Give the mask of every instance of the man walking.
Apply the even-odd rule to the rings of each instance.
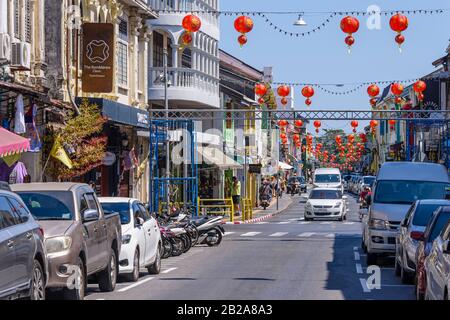
[[[240,204],[241,188],[241,184],[239,180],[238,180],[236,176],[235,175],[232,179],[233,183],[232,184],[231,193],[233,201],[234,208],[235,214],[239,216],[240,214]]]

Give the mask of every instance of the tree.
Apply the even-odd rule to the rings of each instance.
[[[54,171],[52,172],[60,179],[67,180],[71,178],[80,176],[97,167],[100,166],[106,150],[107,137],[102,135],[103,127],[106,120],[101,114],[97,105],[90,104],[86,98],[79,108],[79,114],[75,116],[71,115],[67,121],[65,127],[55,132],[53,136],[53,144],[57,136],[73,163],[73,167],[71,170],[57,160],[52,159]]]

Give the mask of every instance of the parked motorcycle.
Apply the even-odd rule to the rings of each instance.
[[[209,246],[216,246],[220,244],[222,240],[223,235],[225,234],[225,229],[221,226],[225,223],[223,221],[223,216],[218,216],[210,217],[212,216],[208,216],[192,221],[197,228],[199,234],[197,244],[206,244]]]

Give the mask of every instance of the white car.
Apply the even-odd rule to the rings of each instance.
[[[347,216],[348,206],[348,200],[347,196],[344,196],[340,188],[315,188],[310,192],[305,208],[305,220],[308,221],[316,219],[336,219],[341,221],[345,220]]]
[[[140,268],[146,267],[150,274],[159,274],[161,267],[161,238],[159,226],[155,218],[151,216],[143,204],[137,199],[114,197],[101,197],[99,200],[106,214],[118,212],[120,215],[122,227],[122,242],[121,251],[119,257],[119,273],[125,275],[130,280],[136,282],[139,278],[139,274]]]

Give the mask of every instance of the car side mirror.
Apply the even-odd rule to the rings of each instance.
[[[97,210],[93,209],[89,209],[83,212],[83,222],[87,222],[94,221],[98,220],[99,216],[99,214]]]
[[[135,219],[136,225],[137,227],[138,225],[138,227],[143,225],[144,224],[144,220],[140,217],[138,217]]]

